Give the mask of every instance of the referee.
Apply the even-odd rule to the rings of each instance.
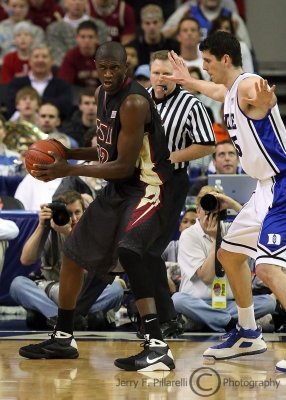
[[[172,214],[169,219],[169,223],[159,240],[162,253],[174,234],[180,214],[184,206],[189,187],[189,181],[187,170],[190,161],[203,157],[214,152],[215,148],[215,138],[211,122],[205,107],[202,102],[190,93],[174,83],[164,80],[164,75],[173,75],[173,66],[168,58],[168,50],[162,50],[151,54],[150,71],[150,79],[152,87],[148,90],[155,103],[162,120],[170,153],[170,159],[174,166],[174,178],[172,182],[173,194]],[[168,289],[166,267],[160,255],[152,253],[151,248],[147,264],[154,277],[154,271],[156,271],[155,281],[156,293],[155,299],[163,336],[169,336],[177,330],[176,312]]]

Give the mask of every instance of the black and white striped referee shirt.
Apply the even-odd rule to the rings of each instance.
[[[159,100],[155,98],[153,89],[149,87],[148,91],[155,103],[162,120],[169,149],[170,152],[183,149],[190,146],[191,144],[210,145],[215,145],[215,138],[211,121],[203,103],[189,92],[182,89],[177,85],[174,91],[164,98]],[[185,162],[175,163],[173,168],[177,169],[184,168],[188,166],[190,162],[186,161]]]

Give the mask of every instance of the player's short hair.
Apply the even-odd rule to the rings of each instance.
[[[111,41],[110,42],[106,42],[99,46],[96,52],[95,59],[95,61],[98,61],[102,59],[109,59],[119,61],[123,64],[126,64],[127,60],[127,54],[125,49],[124,46],[117,42]]]
[[[242,67],[242,62],[241,49],[240,44],[237,38],[233,35],[227,32],[221,31],[217,31],[210,35],[200,43],[199,48],[200,51],[208,51],[215,56],[217,60],[221,60],[225,54],[229,55],[232,60],[233,66],[238,67]]]

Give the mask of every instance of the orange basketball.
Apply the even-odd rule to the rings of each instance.
[[[51,139],[47,139],[45,140],[40,140],[32,144],[29,148],[25,155],[25,163],[27,171],[31,174],[31,170],[34,169],[32,164],[50,164],[55,161],[53,157],[47,152],[51,151],[55,153],[64,159],[66,157],[66,153],[65,148],[61,143]]]

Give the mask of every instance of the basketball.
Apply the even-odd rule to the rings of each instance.
[[[66,157],[66,152],[64,146],[59,142],[49,139],[44,140],[40,140],[32,144],[27,151],[25,155],[25,165],[27,170],[31,175],[31,171],[33,168],[33,164],[51,164],[56,160],[47,152],[51,151],[64,158]]]

